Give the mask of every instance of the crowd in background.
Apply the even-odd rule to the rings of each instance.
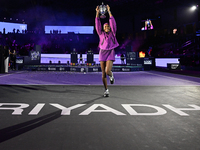
[[[49,34],[30,32],[27,31],[25,34],[12,33],[4,34],[0,33],[0,43],[3,47],[6,46],[9,50],[12,57],[13,52],[21,56],[28,56],[29,52],[33,50],[35,45],[41,45],[41,53],[58,54],[69,54],[73,51],[74,47],[78,53],[86,54],[89,49],[93,51],[93,52],[97,54],[99,50],[98,47],[98,36],[95,34],[86,34],[88,35],[71,33],[65,34],[61,34],[55,33]],[[200,66],[199,62],[200,58],[200,47],[199,49],[200,41],[200,37],[194,34],[186,35],[188,34],[183,35],[171,34],[155,36],[148,36],[140,42],[138,42],[137,38],[132,34],[118,34],[117,38],[120,44],[120,45],[116,50],[116,54],[126,54],[126,46],[131,44],[133,48],[133,51],[142,51],[148,54],[149,52],[149,47],[151,47],[151,54],[145,56],[160,57],[180,57],[181,65],[188,66]],[[11,59],[8,61],[12,64]],[[140,43],[139,46],[135,44]],[[152,31],[146,31],[149,32],[154,32]],[[145,32],[144,30],[140,32]]]

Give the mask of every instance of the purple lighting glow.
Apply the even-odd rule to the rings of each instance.
[[[22,30],[27,30],[27,24],[12,23],[0,22],[0,32],[3,32],[4,27],[5,29],[5,33],[8,34],[6,33],[11,32],[12,34],[14,28],[17,32],[18,29],[22,34]]]
[[[54,32],[52,31],[54,30],[61,31],[60,34],[67,34],[69,32],[74,32],[76,34],[93,34],[94,28],[93,26],[45,26],[45,32],[46,34],[50,34],[51,33],[50,31]]]
[[[181,58],[156,58],[155,61],[156,67],[163,67],[167,68],[167,63],[180,63],[179,60]]]

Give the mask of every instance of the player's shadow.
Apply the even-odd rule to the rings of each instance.
[[[75,94],[73,93],[78,94],[84,94],[88,95],[88,92],[86,91],[81,90],[77,89],[73,89],[72,87],[70,88],[65,88],[61,89],[54,87],[56,88],[49,88],[47,87],[52,85],[43,86],[39,86],[33,85],[32,86],[26,85],[0,85],[0,87],[6,91],[6,92],[8,91],[14,93],[19,93],[17,92],[26,93],[30,93],[30,91],[40,91],[54,93],[70,93]],[[93,93],[92,95],[99,95],[94,93]],[[80,87],[88,87],[83,85],[83,86]]]
[[[105,98],[103,96],[99,96],[101,97],[98,97],[94,99],[93,99],[82,103],[85,104],[90,104],[98,100],[103,99]]]
[[[57,110],[59,111],[54,112],[38,118],[22,123],[12,126],[1,129],[0,130],[0,143],[4,142],[5,141],[20,135],[36,128],[41,126],[54,120],[57,119],[62,116],[61,113],[62,110]],[[83,104],[90,104],[94,102],[103,98],[102,96],[100,97],[98,97],[89,101],[83,102]]]
[[[61,117],[61,110],[59,110],[55,112],[49,114],[32,120],[22,123],[12,126],[5,128],[0,130],[0,143],[4,142],[5,141],[10,139],[27,132],[36,128],[43,125],[56,119],[60,117]]]

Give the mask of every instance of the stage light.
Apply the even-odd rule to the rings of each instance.
[[[197,6],[192,6],[191,9],[193,11],[197,9]]]
[[[141,51],[139,53],[139,57],[142,58],[146,57],[145,56],[145,52]]]
[[[176,34],[177,33],[177,29],[175,29],[177,28],[173,29],[173,34]]]

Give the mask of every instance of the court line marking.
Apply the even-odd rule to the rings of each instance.
[[[31,84],[27,83],[29,84],[0,84],[0,86],[9,85],[17,85],[32,86],[36,85],[43,86],[50,86],[48,85],[53,86],[101,86],[103,89],[103,85],[101,84]],[[120,85],[114,85],[110,86],[110,88],[119,86],[126,87],[126,86],[129,87],[199,87],[200,85],[122,85],[118,84]]]
[[[154,70],[156,71],[152,70],[150,71],[144,71],[147,72],[157,72],[169,74],[173,75],[171,74],[179,76],[183,76],[187,77],[200,79],[200,77],[196,76],[195,76],[184,74],[173,73],[167,72],[158,71]]]
[[[11,75],[12,74],[8,74],[0,76],[0,78],[3,77]]]
[[[18,72],[7,74],[0,76],[1,77],[9,76],[10,75],[17,74],[25,72],[26,71],[20,71]]]
[[[163,77],[167,78],[172,79],[183,81],[194,83],[198,85],[200,85],[200,83],[195,81],[190,81],[186,79],[180,79],[176,77],[171,77],[164,75],[162,75],[154,73],[150,72],[152,73],[148,72],[145,72],[143,73],[150,74]],[[190,77],[189,75],[188,77]],[[198,79],[198,78],[197,77],[197,79]]]

